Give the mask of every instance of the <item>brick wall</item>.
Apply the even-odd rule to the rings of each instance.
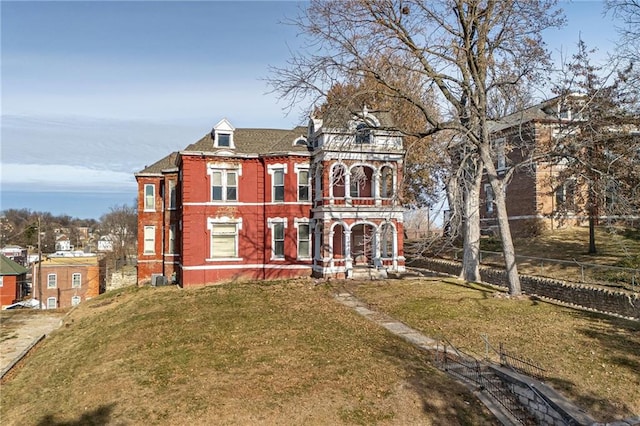
[[[613,314],[631,318],[640,319],[640,295],[600,288],[587,285],[568,283],[551,279],[522,275],[520,277],[522,291],[526,294],[550,299],[574,306],[600,312]],[[458,276],[461,269],[461,263],[439,259],[419,259],[411,262],[410,266],[423,268],[451,275]],[[508,288],[508,283],[506,272],[502,270],[481,266],[480,270],[482,281],[499,287]]]

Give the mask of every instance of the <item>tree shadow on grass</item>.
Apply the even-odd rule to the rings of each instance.
[[[115,407],[116,403],[112,403],[107,405],[103,405],[91,411],[82,414],[77,420],[65,421],[57,421],[54,414],[46,414],[37,424],[37,426],[65,426],[104,425],[109,423],[112,412]]]
[[[434,366],[431,353],[414,347],[409,348],[403,343],[396,341],[396,344],[390,344],[381,348],[381,352],[395,363],[403,368],[407,374],[405,381],[411,389],[419,396],[423,411],[430,419],[433,425],[497,425],[501,424],[493,416],[469,390],[441,371]]]

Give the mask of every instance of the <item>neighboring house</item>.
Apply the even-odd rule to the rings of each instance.
[[[102,236],[98,239],[97,244],[97,251],[100,252],[112,252],[113,250],[113,240],[111,236]]]
[[[33,278],[34,280],[33,297],[38,299],[42,295],[42,304],[48,309],[65,308],[73,306],[100,294],[102,278],[98,259],[95,255],[83,256],[78,255],[74,257],[69,256],[53,257],[45,259],[39,264],[34,264]]]
[[[65,234],[59,235],[56,237],[55,250],[58,251],[71,251],[72,249],[71,242],[69,238],[65,235],[63,235]]]
[[[517,236],[531,234],[543,229],[551,229],[579,224],[587,218],[579,214],[577,191],[581,190],[572,178],[560,183],[558,177],[564,167],[562,163],[556,164],[538,160],[525,167],[517,167],[506,187],[506,196],[507,210],[512,233]],[[491,130],[493,150],[495,154],[495,163],[499,176],[511,168],[522,163],[539,148],[552,145],[552,141],[568,129],[572,120],[584,120],[558,97],[546,101],[508,116],[494,123]],[[481,227],[484,232],[498,235],[497,216],[492,188],[485,176],[481,189]],[[581,99],[581,95],[574,95],[571,99],[575,106]]]
[[[0,307],[10,305],[21,300],[27,294],[26,275],[28,271],[25,267],[13,261],[0,253]]]
[[[28,265],[28,250],[20,246],[14,245],[4,246],[1,250],[0,248],[0,253],[8,258],[21,265],[24,266]]]
[[[359,272],[384,275],[388,271],[404,271],[402,209],[395,194],[401,180],[404,153],[401,135],[390,129],[389,113],[365,110],[340,122],[313,118],[307,127],[299,127],[289,130],[267,129],[236,129],[224,118],[210,133],[182,151],[173,153],[135,174],[138,185],[138,283],[155,281],[157,276],[173,278],[183,286],[202,285],[233,279],[270,279],[300,276],[333,277],[352,277]]]

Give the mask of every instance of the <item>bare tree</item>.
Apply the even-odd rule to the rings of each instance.
[[[102,231],[111,237],[113,245],[113,253],[115,260],[126,260],[131,252],[135,252],[135,244],[137,236],[137,212],[135,207],[124,204],[111,207],[109,213],[102,216],[100,220]]]
[[[465,250],[479,249],[479,218],[474,212],[479,204],[479,191],[474,191],[480,170],[485,169],[494,191],[511,295],[521,293],[502,187],[504,183],[493,165],[490,140],[489,103],[510,87],[535,79],[547,60],[541,34],[542,30],[563,23],[554,0],[366,0],[330,1],[312,0],[306,10],[295,22],[310,41],[308,52],[293,57],[286,68],[274,69],[270,82],[276,91],[293,104],[302,101],[322,101],[330,87],[338,83],[364,77],[372,78],[385,89],[383,96],[403,99],[417,110],[427,125],[414,135],[423,138],[442,131],[454,132],[465,146],[473,147],[461,169],[475,172],[470,185],[461,185],[465,193],[467,210],[464,222],[465,240]],[[471,280],[478,278],[466,273],[477,270],[478,256],[464,256],[464,268],[461,277]],[[411,88],[398,83],[397,75],[410,76]],[[425,102],[425,93],[434,93],[434,102]],[[460,173],[459,177],[466,177],[467,173]]]
[[[620,69],[606,70],[602,67],[593,65],[590,59],[591,52],[583,41],[579,41],[577,52],[566,66],[566,73],[557,89],[560,106],[558,110],[560,123],[556,135],[550,141],[551,147],[541,147],[548,150],[544,155],[551,163],[560,166],[552,184],[556,189],[557,199],[568,205],[566,210],[576,213],[584,213],[588,219],[589,229],[589,254],[597,253],[595,228],[601,220],[618,221],[638,214],[640,202],[640,119],[635,109],[640,97],[637,86],[628,84],[628,77],[634,73],[631,65]]]

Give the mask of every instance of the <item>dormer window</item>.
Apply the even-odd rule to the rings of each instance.
[[[233,138],[235,129],[230,123],[227,119],[223,119],[213,128],[212,133],[215,148],[228,148],[235,149],[234,138]]]
[[[217,136],[217,146],[220,147],[230,147],[231,141],[231,134],[227,133],[218,133]]]
[[[370,127],[364,123],[359,123],[356,128],[356,143],[361,144],[367,144],[371,143],[372,139],[372,135]]]

